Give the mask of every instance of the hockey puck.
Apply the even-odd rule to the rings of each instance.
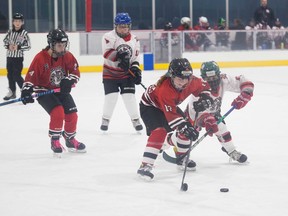
[[[220,192],[229,192],[229,189],[227,188],[222,188],[221,187]]]
[[[188,189],[188,184],[187,183],[183,183],[181,186],[181,190],[183,191],[187,191]]]

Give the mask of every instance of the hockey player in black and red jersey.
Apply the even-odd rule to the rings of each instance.
[[[185,120],[182,115],[177,112],[177,106],[187,98],[191,94],[197,96],[204,90],[209,89],[209,85],[193,75],[192,67],[186,58],[175,58],[170,63],[168,72],[160,78],[156,84],[149,86],[143,95],[140,104],[140,111],[141,117],[146,127],[148,137],[149,136],[143,156],[142,163],[137,172],[139,176],[149,180],[154,178],[154,174],[151,172],[155,161],[161,149],[166,137],[167,133],[176,130],[178,134],[185,141],[181,145],[177,145],[177,156],[182,159],[178,161],[179,168],[182,169],[185,163],[186,157],[184,159],[183,155],[188,151],[191,139],[193,141],[197,139],[199,134],[197,130],[194,129],[190,122]],[[194,170],[196,165],[193,160],[188,160],[188,170]]]
[[[228,130],[225,122],[222,122],[217,125],[217,121],[222,118],[221,113],[221,107],[224,94],[227,91],[234,92],[239,94],[233,101],[231,105],[238,109],[242,108],[252,99],[254,88],[254,84],[243,75],[233,77],[226,74],[221,74],[218,64],[214,61],[203,62],[200,69],[203,80],[207,81],[212,90],[201,93],[198,99],[192,96],[188,104],[186,112],[187,116],[196,127],[203,128],[210,132],[209,134],[211,137],[214,133],[222,146],[222,151],[228,154],[231,159],[240,163],[243,163],[247,161],[247,156],[236,150],[232,138],[230,131]],[[181,141],[181,137],[177,136],[177,133],[167,135],[167,144],[174,146],[180,143],[185,143],[185,140]]]
[[[135,96],[135,84],[137,85],[141,84],[142,72],[139,66],[139,61],[140,43],[136,36],[130,32],[132,23],[131,19],[128,13],[118,13],[114,19],[115,29],[105,34],[102,39],[102,50],[104,59],[103,74],[103,81],[105,97],[104,102],[101,129],[103,131],[107,131],[115,107],[118,99],[119,91],[132,122],[133,126],[137,131],[141,131],[143,127],[140,122],[140,117],[138,111],[138,107]]]
[[[48,46],[38,53],[34,58],[29,68],[22,88],[22,92],[21,96],[24,104],[35,102],[32,96],[32,92],[38,92],[61,88],[59,93],[48,94],[37,98],[38,103],[41,105],[50,116],[49,129],[49,135],[51,138],[51,148],[55,154],[61,155],[64,148],[61,144],[59,139],[63,134],[68,150],[72,152],[86,152],[84,144],[75,139],[78,116],[77,113],[77,108],[73,99],[70,93],[72,86],[78,82],[80,75],[78,63],[73,54],[68,51],[68,47],[69,43],[68,36],[62,29],[53,29],[47,36]]]

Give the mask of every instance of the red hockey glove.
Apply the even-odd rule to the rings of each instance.
[[[231,105],[235,107],[235,109],[240,109],[244,107],[251,99],[251,98],[253,95],[252,93],[248,93],[243,91],[244,92],[240,92],[242,93],[235,99],[234,100]]]
[[[213,132],[214,133],[218,132],[218,129],[217,122],[214,116],[210,115],[208,115],[203,121],[205,128],[208,133],[209,136],[213,136]]]

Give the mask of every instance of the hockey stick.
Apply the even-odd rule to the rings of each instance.
[[[188,189],[188,184],[186,183],[184,183],[184,181],[186,174],[189,161],[190,157],[190,153],[192,149],[191,146],[192,148],[192,140],[190,140],[190,142],[188,150],[185,155],[187,155],[186,158],[184,170],[182,178],[180,190],[185,191],[189,190]],[[199,112],[197,111],[195,115],[195,120],[193,124],[193,128],[195,125],[195,123],[198,117]],[[176,161],[177,163],[177,158]]]
[[[192,140],[190,140],[190,145],[188,151],[182,156],[183,159],[185,157],[184,155],[186,155],[186,158],[187,157],[185,162],[185,166],[182,178],[180,190],[185,191],[189,190],[188,189],[188,184],[184,182],[185,176],[186,176],[187,168],[190,156],[190,152],[211,132],[212,132],[211,129],[205,133],[201,138],[197,140],[197,142],[192,145]],[[236,107],[232,106],[217,122],[217,124],[221,123],[235,108]],[[196,118],[195,119],[196,121]],[[163,153],[164,155],[164,152]]]
[[[34,98],[49,94],[54,94],[52,93],[60,92],[60,88],[56,88],[58,89],[54,89],[43,92],[37,93],[32,95],[32,98]],[[14,103],[19,102],[24,100],[24,98],[20,98],[12,100],[6,102],[0,103],[0,106],[2,106]]]
[[[188,155],[188,150],[186,154],[180,155],[182,156],[178,158],[180,159],[176,159],[175,157],[171,156],[164,151],[163,150],[163,154],[162,155],[165,161],[166,160],[168,162],[175,164],[177,163],[177,160],[182,160],[186,155],[187,153]],[[191,150],[193,150],[207,135],[211,132],[210,130],[208,131],[201,137],[191,146]],[[232,106],[217,122],[217,124],[221,123],[235,108],[236,107]]]

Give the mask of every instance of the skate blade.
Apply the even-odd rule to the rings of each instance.
[[[140,179],[145,181],[146,182],[150,182],[154,179],[148,176],[144,175],[142,175],[138,174],[138,176]]]
[[[178,170],[183,171],[185,170],[185,167],[180,165],[179,166],[177,165]],[[192,168],[187,167],[187,171],[196,171],[196,167],[192,167]]]
[[[241,163],[241,162],[236,161],[231,158],[229,158],[229,163],[232,164],[245,165],[251,164],[250,163],[247,159],[246,161]]]
[[[80,150],[73,148],[68,148],[68,151],[72,153],[86,153],[86,149]]]
[[[62,153],[53,153],[53,158],[62,158]]]

